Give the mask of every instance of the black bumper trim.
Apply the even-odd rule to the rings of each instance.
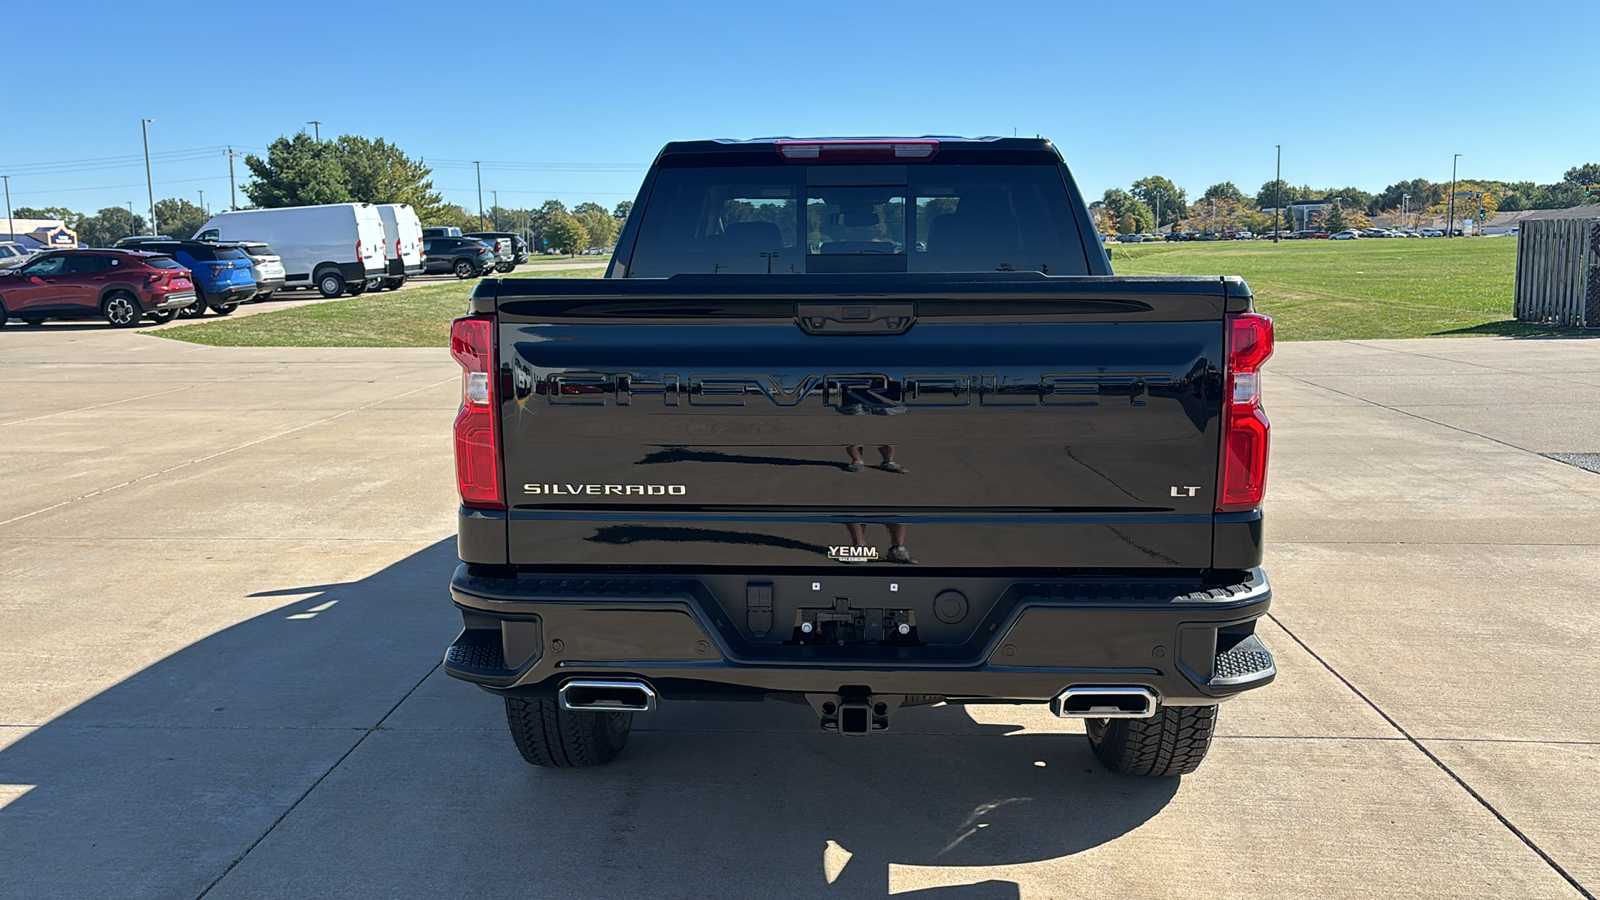
[[[1071,684],[1144,685],[1157,692],[1169,706],[1208,703],[1271,682],[1275,668],[1243,673],[1229,657],[1227,678],[1212,678],[1219,656],[1247,639],[1266,654],[1252,630],[1270,604],[1270,587],[1259,568],[1240,584],[1187,591],[1173,591],[1171,583],[1025,582],[1010,586],[964,644],[920,646],[807,646],[745,640],[699,580],[692,578],[496,578],[473,576],[463,564],[451,581],[451,592],[466,625],[444,660],[447,673],[502,693],[551,697],[562,681],[581,674],[632,675],[649,680],[666,699],[801,692],[834,692],[844,685],[868,685],[874,693],[932,694],[954,698],[1045,702]],[[464,659],[488,660],[487,646],[502,650],[498,666],[467,665]]]

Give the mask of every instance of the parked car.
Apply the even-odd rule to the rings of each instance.
[[[47,319],[76,319],[101,317],[115,327],[132,327],[147,317],[159,323],[171,320],[178,310],[192,305],[197,298],[190,272],[171,255],[132,250],[102,249],[45,251],[18,267],[0,274],[0,327],[12,316],[33,326]]]
[[[504,262],[503,266],[497,266],[497,272],[510,272],[514,267],[526,261],[528,248],[522,237],[510,232],[475,232],[463,236],[482,240],[490,245]]]
[[[364,293],[370,280],[386,275],[383,223],[376,206],[364,202],[311,206],[229,211],[213,216],[194,236],[203,241],[248,241],[268,243],[281,258],[286,271],[286,288],[315,287],[325,297]]]
[[[1233,234],[1233,240],[1251,241],[1255,239],[1255,235],[1251,232],[1247,230],[1241,230]]]
[[[286,274],[281,257],[274,253],[268,244],[257,241],[237,241],[230,244],[244,252],[251,260],[257,291],[250,302],[261,302],[270,299],[276,291],[283,289],[286,284]]]
[[[242,303],[249,301],[256,294],[257,286],[253,262],[243,250],[235,245],[196,240],[160,240],[146,238],[142,239],[126,239],[118,244],[142,250],[168,254],[191,271],[195,297],[193,302],[179,311],[179,316],[190,317],[202,315],[208,307],[218,315],[229,315]]]
[[[1139,243],[1143,242],[1143,235],[1137,234],[1119,234],[1116,238],[1118,242],[1127,243]]]
[[[461,228],[452,226],[427,226],[422,229],[422,236],[425,238],[442,237],[454,237],[458,238],[463,236]]]
[[[479,240],[461,237],[438,237],[424,239],[424,271],[428,273],[453,273],[461,280],[484,274],[494,268],[497,262],[497,257],[491,248]]]
[[[1443,237],[1443,231],[1438,229],[1428,228],[1420,229],[1419,235],[1424,238],[1437,237]]]
[[[20,266],[33,256],[35,252],[19,242],[6,241],[0,243],[0,271],[2,271]]]
[[[409,204],[378,204],[378,210],[384,231],[384,251],[386,267],[386,275],[377,286],[381,288],[396,289],[403,285],[408,278],[423,273],[423,230],[417,215]]]
[[[1358,239],[1363,236],[1359,232],[1352,230],[1346,230],[1328,235],[1329,239],[1334,240],[1353,240]]]

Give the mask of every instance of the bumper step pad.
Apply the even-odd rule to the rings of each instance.
[[[1258,637],[1252,634],[1230,649],[1216,655],[1214,674],[1209,683],[1213,686],[1228,686],[1266,679],[1275,676],[1275,662]]]

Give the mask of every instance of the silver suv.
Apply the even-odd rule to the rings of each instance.
[[[30,250],[19,243],[12,241],[0,241],[0,271],[12,269],[22,264],[34,255],[34,251]]]

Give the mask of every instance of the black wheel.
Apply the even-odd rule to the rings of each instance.
[[[1086,732],[1094,754],[1108,770],[1121,774],[1165,777],[1192,773],[1199,767],[1209,748],[1214,731],[1217,713],[1217,706],[1161,707],[1154,717],[1143,719],[1086,719]]]
[[[146,316],[156,324],[164,324],[171,321],[176,317],[176,310],[167,309],[169,310],[158,310],[147,313]]]
[[[259,292],[253,296],[251,302],[258,303],[270,300],[273,295],[274,291],[268,291],[264,292]]]
[[[576,712],[562,709],[556,700],[540,699],[505,698],[507,719],[514,742],[525,761],[536,766],[567,768],[593,767],[611,762],[626,744],[631,727],[632,712]]]
[[[495,271],[503,274],[512,272],[516,266],[510,263],[499,263],[494,266]]]
[[[235,302],[233,303],[225,303],[211,306],[212,311],[219,316],[226,316],[231,314],[238,308],[239,304]]]
[[[203,315],[208,306],[203,292],[197,285],[195,291],[196,298],[195,302],[178,310],[178,315],[183,318],[194,318]]]
[[[375,292],[381,290],[383,285],[383,278],[370,278],[365,283],[365,290]]]
[[[40,326],[46,321],[42,318],[36,317],[31,317],[29,318],[24,318],[23,321],[27,326],[34,327]]]
[[[364,281],[351,282],[347,283],[346,291],[352,296],[357,296],[366,292],[370,286],[370,282],[363,280]]]
[[[470,261],[464,259],[456,261],[453,267],[453,271],[456,277],[463,280],[470,278],[477,274],[477,267]]]
[[[111,326],[126,328],[138,325],[142,317],[142,312],[136,298],[124,291],[117,291],[106,296],[102,302],[102,314]]]
[[[323,297],[331,299],[339,296],[345,292],[346,284],[342,275],[338,271],[329,270],[317,275],[317,285],[319,292]]]

